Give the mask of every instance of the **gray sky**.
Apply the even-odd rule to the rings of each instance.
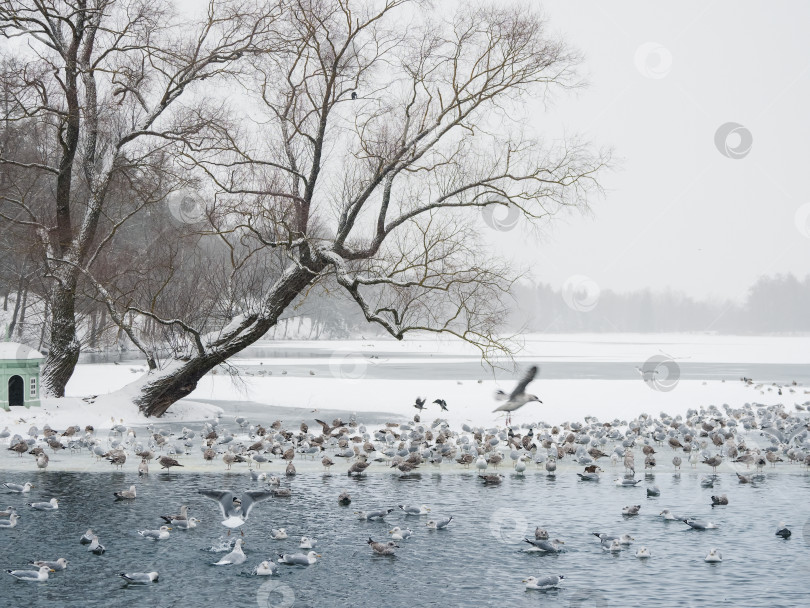
[[[810,2],[734,0],[669,2],[580,0],[519,0],[540,8],[547,15],[551,31],[560,34],[586,56],[582,68],[590,87],[570,95],[558,94],[551,109],[537,102],[536,125],[538,133],[580,133],[597,144],[613,147],[620,166],[602,180],[607,196],[594,201],[591,216],[571,215],[557,220],[539,241],[521,236],[518,230],[489,234],[497,249],[533,270],[534,279],[561,288],[571,276],[583,275],[593,280],[597,288],[623,291],[644,288],[672,288],[698,298],[715,297],[742,300],[748,288],[763,274],[792,272],[801,278],[810,272],[810,187],[805,177],[810,160],[810,39],[803,30],[810,21]],[[730,121],[743,126],[754,139],[749,151],[737,160],[723,156],[714,143],[717,130]],[[178,0],[186,10],[199,10],[203,4],[193,0]],[[725,141],[732,150],[740,145],[739,133],[732,133]],[[436,0],[437,8],[451,10],[452,0]],[[797,225],[797,212],[805,221]]]
[[[568,132],[580,132],[596,143],[613,146],[622,166],[603,181],[609,190],[604,199],[595,201],[591,217],[570,216],[557,223],[540,242],[515,245],[517,231],[494,235],[495,243],[524,263],[532,263],[535,279],[561,287],[572,274],[589,276],[601,289],[674,288],[696,297],[743,298],[748,287],[762,274],[792,272],[801,277],[810,272],[810,190],[806,176],[810,159],[810,39],[804,30],[810,21],[810,3],[734,1],[653,3],[556,0],[540,3],[552,27],[583,52],[590,86],[574,96],[560,97],[537,125],[563,124]],[[715,145],[715,133],[722,124],[736,122],[749,131],[754,143],[736,159],[724,156]],[[739,129],[723,141],[733,150],[742,144]],[[797,223],[797,211],[806,221]]]

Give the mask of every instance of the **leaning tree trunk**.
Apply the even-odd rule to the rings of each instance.
[[[226,332],[202,353],[198,353],[184,361],[174,361],[165,369],[151,371],[146,377],[139,380],[139,394],[134,400],[143,414],[158,417],[162,416],[172,404],[191,393],[196,387],[199,380],[211,370],[245,348],[263,337],[277,322],[279,317],[289,305],[318,275],[319,270],[313,262],[306,266],[288,268],[273,287],[265,300],[261,314],[246,318],[237,330]]]
[[[42,384],[45,390],[45,394],[50,397],[64,397],[66,385],[71,377],[80,354],[80,345],[76,337],[75,304],[75,296],[76,278],[69,273],[64,273],[68,276],[59,277],[61,280],[55,282],[51,290],[51,322],[49,346],[49,351],[42,372]]]

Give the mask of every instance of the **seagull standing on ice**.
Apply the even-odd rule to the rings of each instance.
[[[506,402],[494,410],[495,412],[500,411],[507,411],[507,416],[506,425],[511,424],[511,413],[520,408],[527,403],[534,401],[541,403],[543,402],[535,395],[525,393],[526,389],[531,381],[534,379],[538,371],[538,366],[532,366],[517,385],[511,394],[508,395],[504,392],[500,390],[496,391],[495,396],[496,400],[506,400]]]

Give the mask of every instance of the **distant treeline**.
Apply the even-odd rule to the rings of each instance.
[[[743,303],[698,300],[674,291],[657,292],[647,289],[625,293],[618,293],[610,290],[596,291],[586,283],[565,293],[546,284],[529,285],[524,283],[513,288],[514,305],[508,324],[513,329],[523,329],[534,332],[680,332],[711,331],[740,334],[753,333],[799,333],[810,332],[810,275],[801,280],[790,274],[780,275],[761,277],[749,290]]]
[[[810,333],[810,275],[801,281],[792,275],[777,275],[760,278],[749,290],[743,303],[698,300],[674,291],[653,291],[648,289],[624,293],[607,290],[599,291],[594,284],[582,283],[572,291],[555,290],[550,285],[522,283],[513,286],[511,312],[506,320],[505,329],[512,332],[567,333],[588,332],[713,332],[740,334],[777,334]],[[385,335],[381,328],[367,322],[357,307],[343,294],[325,286],[318,286],[301,298],[267,335],[266,339],[336,339],[381,337]],[[43,324],[43,301],[34,289],[15,292],[11,281],[0,281],[0,338],[21,341],[42,348],[46,333]],[[125,335],[107,317],[105,308],[99,306],[84,313],[78,321],[86,350],[105,350],[112,347],[123,350],[132,348]]]

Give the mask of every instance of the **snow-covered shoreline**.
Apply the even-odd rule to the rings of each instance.
[[[234,416],[245,415],[255,424],[267,425],[280,418],[288,428],[297,428],[303,421],[312,427],[316,418],[356,416],[357,420],[374,428],[383,421],[400,422],[411,420],[418,411],[412,406],[417,395],[427,397],[427,409],[421,413],[422,422],[429,424],[440,416],[455,430],[463,425],[504,428],[504,416],[494,413],[493,391],[498,388],[510,391],[513,379],[499,382],[491,378],[426,380],[368,377],[363,372],[369,365],[409,366],[410,370],[429,369],[432,354],[441,354],[445,360],[474,361],[475,355],[468,345],[435,341],[358,341],[332,342],[294,342],[258,344],[262,349],[286,350],[285,356],[240,359],[233,362],[244,370],[257,365],[274,375],[246,373],[236,377],[221,373],[204,376],[191,396],[178,402],[160,419],[145,418],[127,396],[146,370],[135,364],[79,364],[68,388],[68,398],[43,400],[41,408],[0,410],[0,427],[27,438],[31,426],[41,429],[46,425],[60,432],[70,426],[93,426],[97,436],[108,442],[109,430],[118,424],[131,429],[141,438],[147,425],[175,429],[184,424],[194,429],[221,416],[222,425],[232,426]],[[595,417],[602,421],[629,420],[643,413],[682,415],[689,409],[713,406],[739,408],[746,404],[783,405],[787,412],[810,400],[808,386],[776,386],[763,377],[761,384],[748,384],[730,376],[726,381],[682,379],[670,390],[656,390],[642,379],[545,379],[541,376],[531,385],[544,404],[531,403],[514,413],[513,424],[524,425],[540,422],[555,424]],[[645,354],[664,352],[677,359],[795,364],[810,361],[810,339],[691,335],[649,336],[579,336],[526,336],[526,348],[518,361],[566,361],[570,359],[639,362]],[[61,452],[52,457],[48,470],[110,471],[106,462],[95,463],[85,454],[79,460]],[[0,463],[10,471],[34,467],[32,460],[4,450]],[[202,462],[186,466],[185,471],[219,470]],[[329,363],[315,376],[307,371],[317,361]],[[439,397],[447,402],[449,411],[443,412],[431,402]],[[302,461],[303,470],[322,470],[319,461],[311,465]],[[313,356],[313,350],[330,350],[332,356]],[[375,351],[386,353],[381,362],[370,357]],[[455,464],[443,464],[441,472],[454,470]],[[296,348],[306,354],[296,358]]]

